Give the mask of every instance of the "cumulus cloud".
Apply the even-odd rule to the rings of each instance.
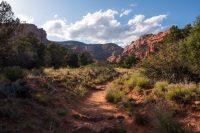
[[[61,19],[55,18],[46,22],[42,27],[47,31],[48,36],[55,36],[62,39],[69,40],[73,40],[82,41],[88,43],[104,43],[111,42],[116,43],[122,46],[124,46],[135,40],[140,36],[145,34],[154,33],[159,31],[163,29],[163,27],[160,23],[168,16],[166,15],[162,15],[154,16],[150,18],[147,18],[143,15],[136,15],[125,24],[121,24],[117,18],[120,15],[118,11],[109,9],[110,10],[103,11],[101,10],[93,13],[89,13],[86,15],[80,20],[73,23],[67,23],[65,20]]]
[[[127,10],[122,10],[122,14],[121,12],[120,17],[126,16],[130,14],[132,11],[131,9],[125,9]]]
[[[16,18],[19,18],[21,22],[29,23],[33,23],[34,22],[34,18],[33,17],[20,14],[16,16],[18,17]]]

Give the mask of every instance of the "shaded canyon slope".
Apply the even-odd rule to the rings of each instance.
[[[91,55],[93,59],[100,61],[106,61],[108,57],[112,56],[113,55],[118,55],[122,54],[123,50],[123,48],[122,48],[116,44],[112,43],[100,44],[86,44],[81,42],[75,41],[66,41],[64,42],[58,42],[56,43],[61,44],[67,48],[68,48],[74,51],[75,52],[79,53],[82,52],[87,52]]]

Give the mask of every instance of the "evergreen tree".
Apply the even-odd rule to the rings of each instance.
[[[186,61],[185,62],[184,65],[188,66],[193,73],[200,75],[200,17],[198,17],[194,24],[193,28],[190,31],[190,33],[188,37],[182,42],[181,43],[181,52],[182,60]]]
[[[136,57],[133,55],[128,57],[127,57],[124,59],[123,60],[121,63],[123,67],[130,68],[134,66],[135,64],[136,66],[137,61],[138,61]]]
[[[7,61],[10,55],[12,55],[11,51],[10,51],[12,47],[10,43],[11,42],[11,38],[15,33],[15,32],[17,29],[19,23],[19,19],[16,19],[13,12],[11,7],[7,2],[3,1],[0,4],[0,67],[7,66],[9,65]]]
[[[78,62],[79,66],[83,66],[89,64],[93,62],[91,57],[89,53],[85,52],[78,54]]]

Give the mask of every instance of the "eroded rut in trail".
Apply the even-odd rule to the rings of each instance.
[[[127,113],[113,105],[107,102],[105,98],[106,92],[107,87],[108,89],[108,85],[98,85],[95,90],[92,90],[87,98],[81,102],[76,104],[71,107],[70,118],[66,118],[68,119],[66,125],[67,132],[72,133],[123,133],[125,129],[127,133],[149,133],[143,127],[139,127],[134,124],[134,122],[131,117],[128,116]]]

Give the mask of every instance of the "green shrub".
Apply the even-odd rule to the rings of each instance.
[[[134,55],[127,57],[123,59],[120,63],[121,66],[125,68],[130,68],[137,64],[138,60]]]
[[[82,85],[79,85],[81,86],[77,86],[79,87],[74,90],[77,92],[75,92],[78,96],[82,97],[85,96],[85,95],[88,91],[86,87]]]
[[[15,81],[19,79],[23,79],[26,75],[26,74],[25,70],[19,67],[7,67],[3,69],[3,75],[8,79],[12,81]]]
[[[110,89],[107,91],[106,98],[108,102],[114,103],[118,103],[122,101],[124,97],[125,98],[126,97],[124,92],[118,89],[114,88]]]
[[[139,77],[137,78],[136,79],[136,86],[143,88],[147,87],[149,84],[149,79],[148,79],[144,77]]]
[[[164,96],[165,91],[166,92],[169,85],[170,84],[166,81],[159,81],[161,82],[156,82],[154,89],[154,94],[157,96],[161,96],[159,97]]]
[[[165,99],[174,101],[180,103],[190,103],[191,101],[200,99],[200,90],[198,86],[194,84],[190,83],[192,84],[169,84],[166,82],[158,82],[155,84],[154,93],[156,96],[165,98]]]
[[[125,86],[131,90],[133,90],[133,89],[137,91],[139,93],[140,93],[149,86],[149,79],[145,78],[147,77],[137,76],[132,76],[130,79],[125,82]]]
[[[200,97],[200,91],[198,87],[194,84],[187,84],[189,85],[183,84],[171,84],[173,85],[169,85],[168,90],[165,97],[166,97],[166,99],[175,101],[181,103],[189,103],[193,100],[199,99]]]
[[[138,90],[146,89],[148,88],[150,84],[150,80],[145,76],[142,74],[142,70],[133,70],[135,71],[130,71],[126,74],[121,77],[113,82],[117,87],[118,85],[118,88],[126,89],[130,89],[128,90],[131,91],[134,89],[140,89]]]
[[[124,80],[124,85],[128,87],[127,88],[130,90],[132,90],[136,87],[136,83],[135,79],[131,78],[127,80]]]
[[[142,61],[141,66],[147,71],[145,71],[149,78],[156,80],[167,80],[171,82],[177,82],[194,81],[196,82],[199,81],[200,71],[200,53],[199,49],[200,35],[200,17],[197,17],[197,19],[191,27],[191,25],[187,25],[182,29],[181,29],[176,26],[172,26],[169,30],[171,31],[163,38],[165,39],[161,42],[157,44],[159,44],[158,51],[156,54],[153,54],[147,58],[143,60]]]
[[[150,80],[146,77],[143,75],[141,70],[137,70],[134,72],[133,73],[130,78],[131,82],[132,80],[132,85],[137,88],[145,89],[149,86],[150,82]]]

